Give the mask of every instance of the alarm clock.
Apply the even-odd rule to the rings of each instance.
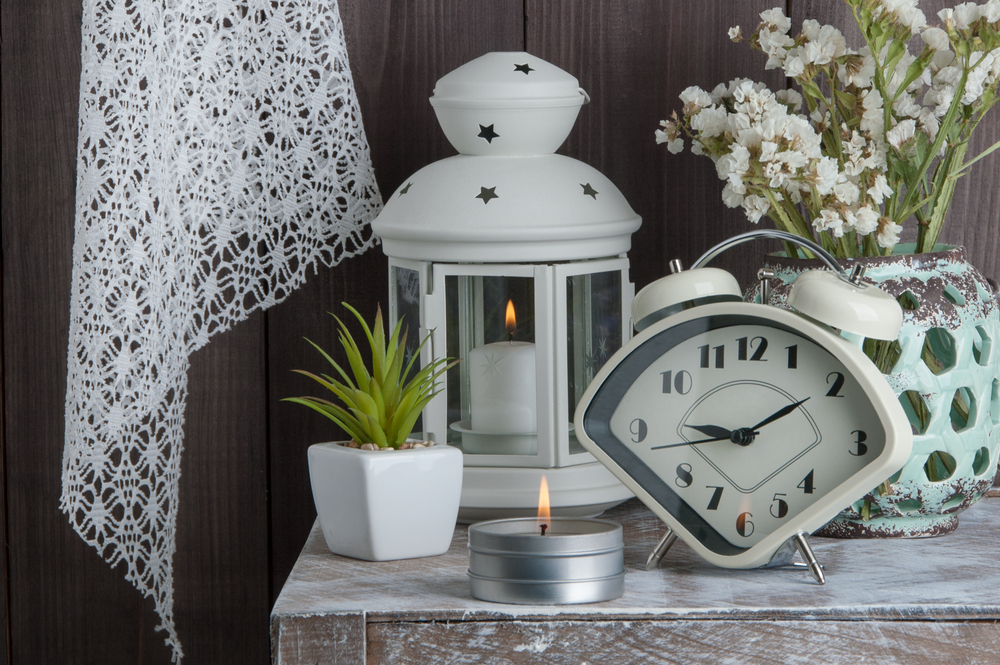
[[[883,376],[859,348],[860,338],[895,339],[902,321],[901,307],[892,297],[863,280],[863,269],[849,276],[823,248],[794,235],[776,231],[757,231],[737,236],[711,249],[687,271],[672,261],[671,274],[647,286],[633,299],[632,314],[637,335],[609,359],[585,392],[576,410],[575,425],[578,440],[670,527],[650,558],[651,568],[678,537],[713,565],[742,569],[789,564],[798,550],[820,584],[826,579],[805,538],[904,465],[912,447],[911,429],[903,408]],[[738,283],[727,271],[703,266],[726,249],[759,238],[776,238],[808,248],[831,268],[803,273],[792,286],[787,303],[795,312],[767,304],[768,274],[762,275],[762,304],[743,301]]]

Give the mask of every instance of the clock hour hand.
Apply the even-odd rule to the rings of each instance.
[[[755,425],[750,429],[754,431],[762,427],[788,415],[810,398],[808,396],[807,398],[788,405],[779,410]]]
[[[730,438],[732,434],[731,430],[723,427],[712,425],[697,426],[687,425],[683,426],[697,431],[708,436]]]

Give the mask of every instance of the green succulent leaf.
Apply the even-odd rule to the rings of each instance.
[[[344,406],[316,397],[289,398],[285,400],[309,407],[333,421],[359,443],[373,443],[381,447],[389,445],[397,447],[409,437],[421,412],[439,392],[436,381],[458,360],[439,359],[416,371],[408,380],[429,337],[423,339],[406,363],[408,333],[399,320],[387,341],[385,335],[384,320],[379,306],[373,327],[369,327],[357,310],[343,303],[360,323],[371,352],[371,372],[366,365],[360,348],[344,322],[334,315],[338,325],[338,336],[350,369],[350,374],[318,345],[307,339],[334,368],[341,380],[326,374],[319,375],[303,370],[292,370],[315,381],[332,393]]]

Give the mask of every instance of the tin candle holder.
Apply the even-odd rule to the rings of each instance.
[[[469,528],[470,565],[468,573],[473,597],[490,602],[521,604],[575,604],[601,602],[621,597],[624,587],[623,537],[621,525],[607,520],[563,518],[548,518],[542,526],[536,518],[496,520],[474,524]]]

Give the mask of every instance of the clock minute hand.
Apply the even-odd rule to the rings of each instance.
[[[808,397],[804,399],[788,405],[777,411],[752,427],[750,430],[755,431],[762,427],[788,415],[810,398]]]

